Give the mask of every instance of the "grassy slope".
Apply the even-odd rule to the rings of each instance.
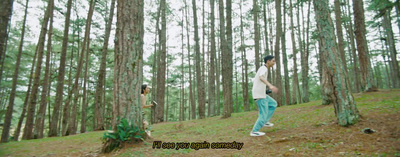
[[[304,104],[280,107],[276,111],[271,121],[276,125],[271,128],[262,128],[261,131],[266,132],[268,136],[256,137],[250,137],[249,133],[258,115],[257,111],[234,113],[231,118],[225,119],[218,117],[181,122],[170,122],[153,125],[152,139],[146,142],[123,149],[107,155],[134,156],[155,156],[176,155],[180,156],[191,155],[202,156],[206,155],[227,156],[310,156],[335,156],[342,155],[346,156],[361,155],[384,155],[395,156],[400,155],[400,90],[391,90],[372,93],[354,94],[362,118],[358,124],[348,127],[341,127],[337,125],[332,105],[324,106],[320,105],[320,100]],[[96,155],[100,149],[103,132],[92,132],[73,136],[49,138],[0,144],[0,156],[57,156],[62,155],[79,156]],[[216,142],[244,142],[242,150],[226,149],[222,150],[206,149],[201,150],[187,149],[180,150],[170,149],[152,149],[153,141],[174,142]],[[378,132],[372,134],[364,134],[360,131],[368,126]]]

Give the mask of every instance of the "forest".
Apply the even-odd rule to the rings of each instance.
[[[334,124],[324,122],[307,124],[339,129],[367,125],[365,115],[379,117],[378,113],[365,108],[369,101],[379,101],[389,106],[381,105],[388,115],[380,116],[398,120],[388,124],[394,139],[387,143],[399,144],[400,130],[399,126],[400,98],[399,42],[400,34],[400,0],[190,0],[171,1],[161,0],[150,1],[136,0],[35,0],[1,0],[0,5],[0,129],[1,135],[0,148],[13,143],[36,139],[59,138],[75,135],[98,133],[96,139],[104,138],[96,148],[102,152],[110,152],[116,147],[123,147],[125,142],[131,144],[145,141],[140,147],[150,148],[159,139],[163,139],[168,129],[186,128],[194,123],[204,125],[217,125],[210,121],[233,124],[240,116],[251,115],[244,129],[238,126],[238,136],[247,136],[257,118],[259,109],[253,98],[252,89],[257,70],[264,65],[264,56],[273,55],[276,63],[269,71],[266,80],[279,90],[269,95],[278,102],[275,117],[284,117],[280,114],[283,110],[295,114],[291,109],[329,110],[330,116],[312,115],[307,116],[322,119],[330,117]],[[277,129],[266,132],[271,144],[283,142],[267,134],[291,129],[279,128],[279,120],[275,119]],[[400,147],[391,145],[382,152],[395,156],[400,154]],[[177,139],[188,142],[207,141],[182,137]],[[142,85],[148,85],[150,92],[143,95]],[[141,100],[143,96],[151,107],[143,107]],[[246,147],[246,141],[242,148],[248,151],[254,149]],[[150,128],[143,124],[143,120],[148,121]],[[225,142],[216,140],[207,137],[208,141]],[[271,156],[286,155],[277,152]],[[289,122],[297,126],[301,122]],[[145,155],[156,156],[145,151]],[[285,137],[284,142],[293,139]],[[362,153],[367,156],[374,152]],[[198,153],[189,155],[205,155]],[[218,128],[222,131],[227,128]],[[317,156],[322,154],[311,153]]]

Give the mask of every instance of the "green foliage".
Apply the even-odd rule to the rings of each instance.
[[[134,125],[133,122],[130,126],[127,120],[127,119],[118,117],[119,124],[117,124],[117,130],[114,132],[105,132],[102,139],[104,144],[105,144],[105,147],[103,147],[103,152],[107,153],[110,152],[116,148],[120,147],[123,142],[127,142],[141,140],[143,141],[143,136],[145,132],[141,130],[140,129],[139,127]]]

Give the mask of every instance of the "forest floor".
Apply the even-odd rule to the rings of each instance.
[[[92,132],[64,137],[57,137],[0,144],[0,156],[400,156],[400,90],[381,90],[377,92],[354,94],[357,106],[361,116],[360,120],[354,125],[347,127],[342,127],[338,125],[332,105],[320,105],[322,101],[315,101],[303,104],[278,107],[270,121],[276,125],[270,128],[263,127],[260,131],[266,132],[266,136],[250,137],[249,134],[258,115],[257,111],[233,113],[231,118],[223,119],[219,116],[198,120],[193,120],[181,122],[166,122],[153,125],[152,137],[144,142],[128,146],[108,154],[101,154],[100,150],[102,145],[101,141],[104,131]],[[197,142],[213,144],[223,142],[231,143],[235,142],[244,144],[241,149],[213,149],[209,147],[205,149],[196,150],[191,148],[185,149],[153,149],[153,141],[176,143],[184,142],[193,144]],[[362,131],[366,128],[374,129],[374,133],[367,134]]]

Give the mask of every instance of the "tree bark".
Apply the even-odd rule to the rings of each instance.
[[[334,97],[333,101],[336,115],[338,120],[339,125],[344,126],[355,124],[359,118],[359,114],[353,97],[350,91],[350,87],[347,81],[348,77],[344,71],[344,67],[341,62],[340,55],[337,50],[335,37],[333,23],[330,16],[329,9],[329,0],[314,0],[314,7],[316,14],[316,18],[319,35],[319,39],[324,53],[322,54],[326,60],[324,63],[329,70],[328,73],[330,74],[327,76],[332,78],[332,81],[328,83],[332,84],[335,90],[332,96]]]
[[[161,45],[159,42],[157,46],[157,36],[159,40],[160,38],[160,34],[161,30],[159,28],[159,24],[161,11],[161,7],[159,4],[157,11],[156,23],[155,30],[154,45],[153,70],[153,76],[157,76],[157,70],[154,69],[158,69],[158,59],[159,61],[158,55]],[[151,109],[151,123],[153,124],[155,123],[156,115],[156,106],[153,106]],[[152,77],[152,81],[153,89],[158,89],[157,86],[157,79],[156,77]],[[157,94],[157,90],[153,90],[153,92],[151,92],[151,99],[154,100],[156,99]]]
[[[303,39],[301,42],[303,43],[302,46],[303,51],[301,54],[301,60],[302,72],[301,70],[302,78],[302,101],[305,102],[309,102],[309,79],[308,75],[309,67],[309,29],[310,18],[309,17],[311,8],[310,10],[310,7],[311,3],[310,1],[308,6],[307,23],[307,29],[305,33],[304,30],[304,17],[303,20]],[[302,14],[303,12],[303,5],[302,7]],[[304,44],[304,40],[306,40],[306,43]],[[304,36],[305,34],[306,36],[305,38]],[[307,40],[306,38],[307,36]]]
[[[397,22],[396,20],[397,24],[399,31],[400,31],[400,0],[396,0],[394,3],[397,17]],[[400,32],[398,33],[400,34]]]
[[[284,82],[285,90],[285,103],[283,104],[287,105],[291,104],[290,101],[290,88],[289,81],[288,66],[288,62],[286,50],[286,35],[285,37],[286,31],[286,4],[284,0],[283,2],[283,9],[284,7],[283,16],[284,17],[283,24],[284,29],[283,27],[282,40],[282,54],[283,58],[284,72],[284,78],[285,84]]]
[[[207,69],[205,62],[206,62],[206,54],[209,55],[208,53],[210,52],[210,45],[208,41],[207,44],[207,49],[206,51],[205,39],[206,35],[210,34],[209,33],[208,31],[207,33],[205,28],[207,27],[205,23],[205,12],[204,7],[205,9],[204,1],[206,0],[202,0],[202,52],[201,50],[202,55],[201,68],[200,66],[201,73],[201,77],[203,86],[204,112],[206,113],[205,111],[207,107],[206,108],[206,103],[208,107],[207,116],[209,116],[210,109],[208,108],[210,107],[208,103],[207,96],[207,84],[206,71],[208,71],[208,67]]]
[[[387,54],[386,53],[387,49],[385,49],[386,45],[383,41],[384,40],[380,40],[381,42],[381,48],[383,60],[383,63],[385,67],[386,75],[386,82],[385,80],[387,88],[391,88],[391,83],[390,78],[391,78],[390,76],[388,67],[386,63],[389,62],[386,59]],[[381,27],[379,27],[379,32],[380,38],[385,38],[382,35]]]
[[[259,47],[260,38],[260,34],[258,26],[258,0],[253,0],[253,11],[254,27],[254,38],[255,46],[254,44],[255,52],[255,58],[256,72],[259,69],[261,61],[260,60],[260,56],[259,52],[260,46]]]
[[[291,36],[292,45],[293,61],[293,65],[292,88],[292,97],[291,104],[295,104],[299,101],[297,101],[298,81],[297,66],[297,60],[296,51],[297,53],[295,38],[295,34],[293,18],[293,11],[294,9],[292,4],[292,0],[290,0],[290,18]]]
[[[223,63],[224,63],[222,67],[223,72],[227,72],[225,74],[226,78],[224,82],[224,76],[223,79],[223,83],[225,87],[223,90],[224,92],[224,105],[225,103],[228,105],[230,114],[231,113],[233,113],[233,100],[232,93],[233,89],[232,85],[233,75],[233,63],[232,59],[233,55],[233,44],[232,39],[233,41],[232,32],[232,0],[226,0],[226,14],[227,12],[226,19],[226,37],[228,49],[227,48],[227,53],[223,54]]]
[[[144,2],[141,0],[129,0],[131,1],[117,0],[117,25],[115,41],[116,43],[114,73],[113,105],[113,116],[116,117],[126,118],[131,125],[139,126],[141,130],[144,130],[142,123],[142,118],[140,100],[140,91],[142,82],[143,70],[142,72],[143,55],[144,15]],[[116,130],[118,122],[116,119],[112,119],[114,132]]]
[[[166,103],[165,108],[165,122],[168,122],[168,116],[169,110],[168,112],[169,106],[169,90],[168,81],[167,81],[166,92],[167,99],[165,105]],[[169,71],[171,70],[167,69],[166,70],[166,77],[167,75],[166,80],[169,80],[168,79],[169,75]],[[166,61],[166,65],[169,66],[168,63],[169,57],[165,58],[167,59]]]
[[[70,17],[72,4],[72,0],[68,0],[66,17],[65,24],[63,40],[62,47],[60,62],[57,81],[56,98],[53,110],[53,115],[51,119],[52,122],[50,127],[49,128],[49,137],[57,136],[57,132],[60,113],[59,114],[61,106],[61,105],[63,101],[64,82],[65,70],[66,65],[65,64],[66,60],[66,56],[68,44],[69,27],[70,23]]]
[[[166,58],[166,7],[166,2],[165,0],[161,0],[160,2],[161,18],[161,27],[160,38],[161,50],[159,54],[157,71],[157,95],[156,97],[158,105],[156,107],[156,116],[155,121],[156,123],[163,122],[164,120],[164,115],[165,95],[165,86]]]
[[[389,48],[391,62],[390,60],[391,67],[391,72],[392,76],[391,77],[392,83],[394,88],[400,88],[400,80],[399,65],[397,59],[397,54],[395,41],[393,31],[391,24],[391,20],[390,9],[386,9],[384,14],[383,17],[383,27],[385,31],[386,38],[387,44]]]
[[[95,130],[99,130],[104,129],[104,120],[102,117],[103,114],[101,108],[101,101],[102,95],[104,88],[105,85],[103,84],[106,78],[106,66],[107,56],[108,46],[110,35],[114,13],[115,4],[115,0],[112,0],[111,3],[110,12],[106,26],[106,30],[105,35],[102,51],[101,62],[100,66],[98,79],[96,87],[95,98],[95,104],[94,115],[97,128],[95,128]],[[87,103],[83,103],[82,109],[81,132],[82,133],[86,132],[86,126],[85,128],[86,120],[86,115]]]
[[[209,99],[208,104],[210,107],[210,115],[208,116],[215,116],[215,71],[215,65],[216,51],[215,32],[215,2],[214,0],[210,0],[211,14],[210,16],[211,20],[211,40],[210,38],[211,44],[211,49],[209,58],[210,58],[209,64],[208,81],[208,97]]]
[[[2,134],[0,143],[4,143],[8,142],[9,137],[9,133],[11,124],[12,116],[14,108],[14,103],[16,92],[16,84],[17,86],[19,72],[20,64],[22,53],[23,46],[25,33],[26,20],[29,0],[26,0],[25,8],[25,12],[23,21],[23,25],[21,31],[21,37],[19,46],[18,51],[17,60],[15,64],[15,70],[13,75],[13,79],[10,96],[9,99],[7,109],[5,116]],[[1,22],[0,27],[2,27],[3,21],[3,15],[0,19]],[[5,53],[5,51],[1,51],[0,55],[1,54]],[[0,38],[4,38],[1,35],[0,33]],[[8,3],[5,1],[1,3]],[[0,43],[1,46],[4,43]],[[10,7],[12,8],[12,3]],[[0,71],[1,74],[3,72],[1,71]]]
[[[180,121],[184,121],[185,119],[185,106],[184,108],[185,100],[185,85],[184,87],[185,81],[184,83],[185,79],[184,64],[184,57],[185,59],[184,50],[184,19],[182,18],[181,25],[181,60],[181,76],[182,74],[181,81],[181,103],[179,109],[179,119]],[[184,16],[184,9],[182,9],[182,16],[183,18]]]
[[[29,100],[27,117],[24,130],[23,139],[32,139],[33,137],[34,118],[37,101],[37,98],[40,80],[41,71],[44,48],[45,36],[47,32],[47,27],[49,19],[51,7],[53,4],[53,0],[49,0],[45,13],[43,22],[41,28],[41,30],[37,47],[38,55],[38,61],[36,65],[32,90]]]
[[[354,22],[355,20],[355,33],[357,45],[358,55],[360,64],[361,76],[361,88],[363,91],[367,91],[371,89],[373,85],[373,80],[372,71],[370,68],[369,53],[367,44],[366,35],[365,21],[363,4],[362,0],[353,0]]]
[[[26,111],[28,104],[29,99],[32,85],[32,81],[34,72],[34,68],[36,64],[37,52],[36,50],[35,53],[32,64],[29,77],[28,89],[26,93],[24,102],[23,107],[18,123],[17,127],[14,133],[14,141],[18,141],[23,122],[25,117]]]
[[[41,94],[41,99],[39,111],[36,118],[35,123],[35,128],[34,134],[35,138],[43,138],[44,136],[44,124],[45,116],[48,100],[48,92],[50,72],[50,58],[52,51],[52,43],[53,23],[54,2],[52,2],[50,12],[50,21],[48,35],[47,48],[46,61],[45,65],[46,65]]]
[[[216,115],[220,116],[220,110],[221,108],[220,103],[221,105],[220,98],[220,87],[221,81],[220,83],[221,69],[221,54],[222,49],[223,48],[219,47],[219,50],[216,51],[217,55],[216,53],[217,57],[215,58],[216,68],[216,85],[217,83],[216,92],[216,106],[215,104],[216,110]],[[221,38],[218,38],[216,45],[220,45],[221,41]],[[221,36],[221,33],[220,34]]]
[[[340,55],[342,62],[343,65],[345,69],[344,69],[347,74],[347,69],[346,58],[344,44],[343,34],[342,25],[342,12],[340,6],[340,1],[338,0],[334,0],[335,11],[336,25],[336,32],[338,39],[338,46]]]
[[[278,106],[281,106],[282,104],[282,80],[280,70],[281,72],[280,48],[279,50],[280,44],[280,40],[282,36],[282,20],[281,15],[282,17],[281,8],[281,0],[275,0],[276,20],[277,23],[276,34],[275,51],[276,70],[275,72],[276,74],[275,82],[274,83],[278,89],[279,89],[277,94],[276,95],[276,100],[278,104]]]
[[[193,90],[194,82],[192,81],[191,60],[192,60],[190,52],[190,37],[189,24],[188,17],[189,11],[188,6],[186,2],[186,0],[184,0],[185,6],[185,14],[186,30],[187,48],[188,53],[189,77],[189,99],[191,112],[190,110],[189,114],[189,118],[194,119],[196,119],[196,103],[195,103]]]
[[[267,14],[265,13],[267,12],[266,3],[268,2],[264,1],[263,2],[263,13],[264,25],[264,29],[265,45],[266,43],[265,47],[265,51],[264,55],[270,55],[271,52],[269,50],[269,43],[268,45],[269,39],[269,35],[267,26],[268,26]],[[264,61],[259,61],[262,62]]]
[[[246,46],[244,43],[244,34],[242,10],[242,3],[243,1],[241,0],[240,3],[240,47],[242,63],[241,67],[242,69],[242,90],[244,107],[244,111],[250,111],[249,99],[248,94],[248,80],[247,67],[246,50]]]
[[[77,69],[77,72],[75,78],[74,84],[71,90],[68,92],[68,96],[64,106],[63,112],[62,127],[62,135],[65,136],[69,135],[68,129],[70,114],[70,108],[69,106],[72,98],[75,94],[74,101],[76,101],[79,93],[78,90],[79,85],[78,87],[79,80],[83,65],[83,60],[85,56],[85,52],[89,53],[85,51],[89,51],[88,49],[86,50],[89,39],[91,23],[93,13],[95,4],[96,3],[92,0],[91,0],[89,10],[88,16],[87,18],[85,32],[85,36],[82,45],[82,50],[79,58],[80,58]]]
[[[7,40],[8,36],[8,30],[9,22],[11,19],[13,4],[14,0],[2,0],[0,3],[0,63],[1,61],[0,65],[3,65],[4,58],[2,57],[5,57],[6,47]],[[1,78],[2,71],[0,71],[0,81],[2,77]]]
[[[321,77],[321,89],[322,105],[329,105],[334,103],[335,96],[334,95],[335,90],[334,85],[333,83],[332,85],[333,80],[332,75],[329,70],[330,70],[326,63],[327,61],[327,55],[324,54],[327,53],[328,53],[323,44],[321,40],[319,40],[319,55],[320,57],[319,62]]]
[[[300,61],[303,58],[301,54],[306,53],[302,50],[304,50],[303,47],[304,46],[302,41],[301,34],[300,19],[299,14],[300,16],[300,5],[298,2],[297,7],[297,26],[298,36],[298,40],[297,38],[299,45],[300,56]],[[303,97],[304,93],[300,91],[300,87],[301,88],[299,83],[300,81],[297,82],[298,94],[299,99],[298,103],[300,103],[304,102]],[[302,65],[302,60],[300,63],[301,67]],[[303,66],[302,69],[303,71]],[[303,79],[302,76],[301,78]]]
[[[227,118],[231,116],[231,113],[229,109],[229,105],[231,105],[232,99],[232,91],[229,91],[229,86],[232,86],[231,84],[229,85],[229,83],[232,79],[232,77],[229,77],[229,68],[228,64],[230,63],[229,61],[228,42],[225,37],[225,26],[224,7],[223,0],[219,0],[219,8],[220,28],[220,32],[221,46],[220,44],[222,56],[221,57],[224,63],[222,66],[222,74],[223,94],[223,101],[224,99],[223,106],[223,118]]]
[[[354,40],[354,36],[353,25],[351,17],[350,7],[349,0],[346,0],[347,11],[347,15],[350,19],[349,18],[349,23],[345,22],[345,26],[347,31],[348,36],[349,34],[349,39],[351,47],[351,54],[353,57],[353,63],[352,61],[353,67],[353,82],[354,86],[353,90],[354,92],[358,92],[361,91],[360,78],[359,78],[361,74],[360,73],[359,71],[357,61],[358,63],[358,58],[356,54],[356,48]]]
[[[195,36],[194,34],[195,43],[195,47],[196,57],[195,61],[196,69],[196,74],[197,84],[198,90],[197,88],[198,94],[198,105],[199,111],[198,111],[200,119],[206,118],[205,117],[205,97],[204,84],[204,80],[202,75],[202,71],[200,65],[201,65],[200,52],[199,37],[198,32],[197,13],[196,4],[196,0],[192,0],[192,4],[194,20],[194,28]]]

